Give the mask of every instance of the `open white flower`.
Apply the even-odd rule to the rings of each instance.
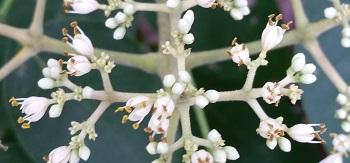
[[[65,42],[79,53],[82,55],[88,56],[92,56],[94,52],[94,49],[91,40],[89,39],[78,25],[78,23],[74,21],[74,22],[71,23],[71,27],[73,28],[74,32],[74,36],[71,36],[64,27],[62,31],[64,37],[63,40]],[[68,41],[70,40],[71,42]]]
[[[269,16],[269,19],[265,29],[264,30],[261,37],[261,42],[263,50],[263,51],[267,51],[272,49],[273,48],[278,44],[281,42],[285,32],[289,29],[290,22],[286,24],[282,24],[281,26],[278,26],[278,22],[282,19],[282,14],[276,16],[273,14]],[[275,21],[272,20],[275,19]]]
[[[214,162],[213,157],[210,153],[202,149],[202,150],[197,151],[192,154],[191,159],[191,163],[212,163]]]
[[[297,124],[287,130],[288,135],[294,140],[303,143],[323,143],[325,142],[321,139],[320,134],[322,134],[325,130],[326,129],[324,125],[325,124]],[[315,130],[314,127],[320,127],[320,130],[318,131]]]
[[[129,120],[132,121],[136,121],[139,123],[141,123],[146,115],[151,111],[152,107],[152,102],[149,97],[143,96],[137,96],[128,100],[126,104],[126,107],[129,107],[133,109],[133,110],[128,117]]]
[[[260,122],[259,128],[256,130],[259,135],[267,139],[266,142],[267,147],[271,148],[269,149],[274,149],[278,143],[282,151],[289,152],[288,142],[289,140],[284,138],[285,131],[287,130],[287,126],[282,123],[284,118],[280,117],[276,119],[269,118],[265,120]],[[290,141],[289,144],[290,146]]]
[[[247,65],[251,61],[249,53],[249,51],[248,47],[244,44],[238,44],[237,42],[237,38],[235,38],[232,43],[232,47],[233,46],[229,52],[228,52],[231,57],[232,61],[238,64],[238,66],[242,65],[243,64]]]
[[[86,74],[90,72],[92,67],[90,62],[87,57],[77,55],[72,57],[67,61],[67,68],[69,72],[68,73],[75,76],[81,76]]]
[[[51,151],[48,157],[47,163],[67,163],[70,159],[71,153],[71,149],[67,146],[61,146]]]
[[[198,5],[204,8],[208,8],[212,7],[215,3],[215,0],[197,0]]]
[[[153,132],[156,134],[166,134],[167,130],[169,126],[169,119],[173,112],[175,108],[175,104],[171,98],[169,98],[171,97],[166,95],[161,97],[160,97],[155,101],[154,105],[154,109],[155,109],[151,118],[148,124],[148,128],[145,130],[149,130],[149,132]]]
[[[81,14],[87,14],[96,10],[102,7],[101,6],[96,0],[64,0],[64,5],[65,7],[69,7],[73,10],[66,10],[64,11],[68,13]]]
[[[269,104],[276,103],[277,105],[282,96],[281,90],[277,83],[269,82],[268,82],[262,87],[261,92],[261,94],[265,102]]]
[[[27,129],[25,128],[30,128],[30,123],[33,122],[39,121],[44,115],[48,107],[51,103],[50,103],[49,99],[43,97],[39,97],[34,96],[27,98],[16,98],[18,99],[13,98],[8,102],[10,102],[12,106],[16,106],[21,105],[20,110],[26,115],[23,117],[19,117],[18,119],[18,123],[21,124],[22,124],[22,128]]]

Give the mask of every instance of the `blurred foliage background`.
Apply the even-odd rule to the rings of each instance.
[[[19,97],[38,96],[49,96],[50,91],[43,91],[38,88],[36,82],[42,77],[41,70],[45,65],[48,58],[52,57],[57,58],[62,57],[52,54],[42,53],[22,66],[1,82],[0,135],[3,142],[10,147],[7,152],[0,152],[0,162],[6,163],[10,162],[19,163],[43,162],[42,157],[58,146],[68,144],[70,137],[68,129],[71,121],[85,121],[97,105],[97,101],[67,102],[60,118],[50,120],[47,115],[40,121],[33,124],[31,129],[23,130],[16,124],[16,120],[19,115],[19,110],[11,108],[6,101],[13,96]],[[255,162],[264,163],[279,162],[277,163],[317,162],[327,155],[322,145],[293,143],[291,153],[285,153],[276,148],[273,152],[265,146],[265,140],[256,134],[259,121],[248,105],[242,102],[225,102],[210,105],[204,110],[206,114],[211,128],[215,128],[222,134],[228,145],[236,146],[242,158],[234,162],[241,163]],[[268,14],[281,12],[290,20],[293,16],[289,0],[250,0],[252,13],[242,21],[233,21],[229,14],[220,9],[210,10],[198,7],[194,8],[196,18],[192,30],[196,39],[195,43],[190,47],[195,51],[199,51],[225,47],[229,46],[233,37],[238,37],[241,42],[249,42],[260,38],[261,33],[265,26]],[[135,16],[135,20],[125,39],[121,41],[112,40],[113,31],[104,26],[105,17],[102,12],[98,11],[88,15],[68,15],[63,12],[62,1],[48,1],[45,18],[45,34],[60,39],[61,35],[61,28],[68,26],[72,20],[77,20],[86,33],[91,39],[95,47],[121,51],[134,52],[140,54],[157,50],[157,35],[156,14],[148,12],[138,12]],[[93,163],[100,162],[108,163],[121,162],[131,163],[150,162],[154,157],[148,155],[144,148],[147,144],[147,135],[140,129],[134,132],[130,125],[121,125],[122,114],[114,114],[112,106],[101,118],[97,123],[96,129],[99,136],[95,142],[86,141],[92,152],[90,158],[87,162]],[[338,107],[335,100],[337,92],[322,72],[317,70],[319,80],[313,85],[302,86],[306,92],[303,100],[293,107],[287,99],[282,100],[279,107],[268,105],[261,101],[262,106],[271,117],[283,116],[288,126],[298,123],[313,123],[326,122],[332,132],[339,131],[339,122],[333,118],[334,110]],[[193,69],[196,84],[200,87],[216,89],[220,91],[238,89],[243,85],[247,72],[245,68],[235,66],[230,60]],[[113,87],[119,90],[134,92],[154,92],[162,86],[159,77],[129,67],[117,66],[112,75]],[[300,46],[275,50],[268,55],[269,65],[258,70],[255,86],[259,87],[268,81],[278,81],[284,77],[285,71],[289,66],[291,57],[295,50],[304,51]],[[27,27],[31,20],[36,0],[0,0],[0,22],[19,27]],[[340,37],[340,29],[335,29],[322,35],[321,39],[325,49],[332,61],[346,78],[350,81],[349,72],[349,50],[342,49],[337,41]],[[323,9],[332,4],[328,1],[310,0],[304,0],[306,10],[311,20],[318,20],[323,18]],[[3,65],[20,49],[20,45],[9,39],[0,36],[0,60]],[[81,85],[89,85],[96,89],[102,89],[101,81],[96,71],[82,77],[72,79]],[[191,121],[195,135],[200,136],[199,127],[196,123],[195,115]],[[179,156],[174,162],[180,162]],[[4,7],[5,2],[10,5]],[[113,107],[122,105],[117,103]]]

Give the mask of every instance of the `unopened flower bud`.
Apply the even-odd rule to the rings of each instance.
[[[236,148],[235,148],[231,146],[226,146],[225,145],[224,150],[226,154],[227,159],[230,160],[237,160],[240,156]]]
[[[222,140],[222,136],[221,135],[216,129],[212,129],[208,134],[208,140],[212,142],[212,143],[216,143]]]
[[[267,140],[266,142],[266,145],[268,148],[272,150],[275,149],[276,145],[277,147],[277,139],[275,138],[271,140]]]
[[[105,22],[105,26],[111,29],[113,29],[117,27],[118,25],[118,24],[115,19],[116,18],[108,18]]]
[[[315,72],[316,68],[316,66],[314,64],[310,63],[311,64],[306,64],[302,70],[300,71],[304,74],[311,74]]]
[[[127,3],[124,7],[123,12],[128,15],[133,15],[135,13],[135,9],[134,5]]]
[[[67,68],[70,74],[76,76],[81,76],[86,74],[90,72],[92,67],[90,61],[85,56],[81,56],[77,55],[78,56],[71,57],[67,62]]]
[[[234,0],[234,4],[236,7],[240,7],[239,8],[248,6],[248,1],[246,0]]]
[[[113,38],[117,40],[119,40],[123,39],[126,33],[126,31],[125,27],[119,27],[114,31],[113,36]]]
[[[278,144],[281,150],[285,152],[290,152],[291,150],[291,143],[287,138],[281,137],[279,138],[278,139]]]
[[[200,108],[204,108],[205,107],[209,104],[209,100],[205,97],[201,95],[199,96],[197,96],[195,100],[195,104]]]
[[[179,76],[180,80],[186,83],[189,83],[191,80],[191,75],[186,71],[179,71]]]
[[[168,74],[164,76],[163,81],[163,85],[168,88],[172,87],[176,81],[176,79],[174,75],[172,74]]]
[[[157,145],[157,153],[162,154],[166,154],[167,153],[169,149],[169,145],[167,143],[163,142],[159,142]]]
[[[345,121],[341,123],[341,128],[346,132],[350,132],[350,122]]]
[[[344,37],[350,37],[350,27],[345,27],[342,31],[343,38]]]
[[[81,146],[79,149],[79,153],[78,151],[79,155],[79,156],[82,160],[87,161],[89,159],[91,152],[89,148],[85,145]]]
[[[174,84],[172,88],[172,93],[173,93],[177,95],[181,95],[184,91],[186,87],[187,86],[183,83],[178,82]]]
[[[38,86],[42,89],[52,89],[54,86],[55,85],[53,80],[49,78],[43,78],[41,79],[37,82]]]
[[[187,34],[186,33],[183,37],[183,41],[185,45],[186,44],[189,45],[193,43],[195,39],[193,34],[191,33]]]
[[[317,79],[315,75],[311,74],[305,74],[300,77],[300,81],[305,84],[310,84],[314,83]]]
[[[177,26],[180,33],[185,34],[186,34],[190,31],[191,27],[190,23],[186,20],[184,19],[180,19],[178,23],[178,26]]]
[[[158,154],[157,153],[157,143],[155,142],[150,142],[146,147],[147,152],[152,155]]]
[[[219,99],[220,95],[216,90],[209,90],[207,91],[206,91],[204,95],[205,95],[206,98],[208,98],[208,100],[212,103],[218,102],[216,101]]]
[[[213,152],[214,161],[218,163],[225,163],[227,158],[226,159],[226,155],[225,151],[221,150],[222,149],[218,149]]]
[[[52,118],[56,118],[60,116],[62,112],[62,108],[63,110],[62,106],[59,105],[59,104],[55,104],[51,106],[49,112],[49,117]]]
[[[88,86],[85,86],[82,91],[82,94],[83,98],[90,98],[91,97],[94,90],[94,89]]]
[[[231,17],[235,20],[242,20],[243,19],[243,15],[241,11],[238,9],[232,9],[230,12]]]
[[[47,66],[50,68],[53,67],[59,67],[60,66],[59,62],[55,59],[50,58],[47,62]]]
[[[333,7],[329,7],[325,9],[324,10],[324,16],[329,19],[332,19],[336,17],[338,13],[336,9]]]
[[[346,104],[348,100],[347,96],[346,96],[343,94],[338,94],[337,98],[336,99],[337,102],[341,105],[345,105]]]
[[[44,77],[50,77],[50,68],[48,67],[46,67],[42,69],[42,73]]]
[[[167,7],[171,8],[175,8],[179,5],[180,1],[181,0],[167,0],[166,4],[167,6]]]
[[[349,48],[350,46],[350,38],[348,37],[343,37],[341,40],[341,45],[346,48]]]
[[[336,110],[336,112],[335,116],[340,119],[345,119],[347,117],[347,113],[348,113],[345,109],[341,108],[341,109]]]
[[[115,15],[114,19],[115,19],[117,24],[120,24],[125,22],[127,18],[126,14],[123,13],[123,12],[119,12]]]

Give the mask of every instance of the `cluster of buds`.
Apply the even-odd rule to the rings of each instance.
[[[67,130],[69,130],[71,135],[75,135],[77,132],[82,131],[86,132],[88,135],[89,140],[91,140],[95,141],[95,140],[97,137],[98,136],[95,130],[95,127],[91,125],[86,121],[81,123],[74,121],[71,122],[71,127]]]
[[[66,77],[62,70],[62,64],[58,61],[52,58],[47,61],[47,67],[46,67],[42,69],[42,73],[44,77],[37,82],[38,86],[42,89],[51,89],[59,85],[60,85],[61,81],[64,81]]]
[[[337,101],[341,106],[336,112],[335,116],[343,121],[341,125],[342,129],[346,132],[350,132],[350,118],[349,114],[350,108],[350,95],[349,93],[340,93],[337,97],[336,99]],[[347,92],[349,92],[350,90],[350,88],[349,87]]]
[[[248,15],[250,14],[250,10],[248,6],[248,1],[246,0],[197,0],[197,4],[202,7],[205,8],[213,8],[220,7],[224,9],[224,11],[228,11],[234,20],[242,20],[244,16]]]
[[[314,83],[317,79],[317,78],[313,73],[315,72],[316,68],[317,67],[313,64],[312,63],[306,64],[305,57],[306,56],[302,53],[298,53],[292,57],[291,66],[287,71],[287,76],[292,76],[294,81],[296,82],[300,82],[304,84],[310,84]]]
[[[70,146],[61,146],[51,151],[48,156],[45,156],[44,159],[47,163],[78,163],[80,160],[81,159],[85,161],[87,161],[90,156],[91,152],[89,148],[86,145],[82,144],[77,148]]]
[[[130,27],[131,27],[133,19],[134,19],[133,15],[135,12],[135,6],[129,3],[123,3],[119,6],[123,9],[123,12],[119,11],[113,18],[108,18],[105,22],[105,26],[111,29],[115,29],[113,36],[114,39],[119,40],[123,39],[126,33],[126,29]]]
[[[294,127],[289,128],[284,124],[283,123],[283,119],[284,118],[280,117],[276,119],[269,118],[260,122],[259,129],[258,127],[257,132],[261,137],[266,138],[266,143],[267,147],[273,150],[277,145],[278,144],[281,150],[285,152],[290,152],[291,150],[291,143],[288,139],[284,137],[286,132],[293,140],[303,143],[324,143],[324,141],[320,136],[320,134],[324,133],[326,129],[324,124],[299,124],[292,126]],[[320,129],[319,130],[315,130],[314,126],[315,127],[319,127]]]
[[[224,163],[228,160],[237,160],[240,156],[238,152],[235,147],[229,146],[225,146],[224,140],[223,140],[221,135],[217,130],[213,129],[208,134],[208,139],[212,145],[213,147],[212,151],[213,157],[215,162],[220,163]]]
[[[156,142],[155,141],[151,141],[146,147],[147,152],[152,155],[158,154],[162,155],[168,153],[169,150],[169,146],[167,142],[166,141]]]
[[[340,22],[342,22],[343,27],[342,34],[341,45],[346,48],[350,48],[350,26],[348,22],[348,18],[347,18],[350,14],[350,8],[349,4],[337,4],[336,7],[329,7],[325,9],[324,10],[324,16],[329,19],[335,19]]]
[[[347,157],[350,151],[350,139],[349,135],[340,134],[338,135],[333,133],[331,136],[333,138],[332,142],[333,148],[330,155],[324,159],[319,162],[320,163],[343,163],[343,158],[344,156]]]
[[[182,19],[179,20],[177,26],[177,30],[179,31],[174,32],[173,35],[176,40],[177,44],[186,44],[188,45],[193,43],[195,39],[193,34],[189,32],[193,24],[194,20],[194,14],[192,10],[188,10],[183,16]]]

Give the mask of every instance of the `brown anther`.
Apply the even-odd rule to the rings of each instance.
[[[238,42],[236,41],[238,41],[237,37],[234,37],[234,38],[231,43],[232,46],[236,45]]]
[[[148,127],[146,128],[144,128],[144,132],[149,133],[149,134],[152,133],[152,129]]]
[[[79,30],[78,30],[77,26],[73,28],[73,32],[75,36],[76,35],[80,34]]]
[[[275,17],[275,21],[278,21],[283,19],[283,15],[281,14],[280,14]]]
[[[210,6],[211,9],[215,9],[220,7],[220,4],[216,2],[214,2],[212,6]]]
[[[63,36],[67,36],[68,32],[69,31],[65,28],[61,28],[63,29],[61,31]]]
[[[70,7],[72,4],[72,2],[64,2],[63,6],[66,7]]]
[[[274,21],[272,20],[275,16],[275,14],[272,14],[268,16],[268,21],[269,25],[273,25],[274,23]]]
[[[325,123],[321,123],[320,126],[320,133],[322,134],[326,132],[327,128]]]
[[[64,64],[64,60],[60,59],[58,61],[60,66],[62,67]]]
[[[155,141],[154,137],[150,135],[148,138],[149,140],[149,142],[154,142]]]
[[[23,123],[21,127],[24,129],[29,129],[31,127],[29,123]]]
[[[69,56],[69,53],[66,51],[63,52],[64,56]]]
[[[68,42],[68,38],[67,37],[63,37],[62,40],[64,43]]]
[[[124,111],[124,107],[119,107],[113,112],[120,112]]]
[[[291,29],[290,28],[290,25],[294,22],[292,21],[287,22],[289,23],[283,24],[282,23],[281,28],[287,30]]]
[[[124,124],[128,122],[128,115],[124,115],[122,118],[122,124]]]
[[[48,155],[46,155],[41,158],[46,162],[50,161],[49,160],[49,159]]]
[[[78,22],[76,21],[72,21],[70,24],[71,27],[74,28],[78,26]]]
[[[10,103],[12,107],[15,107],[19,105],[19,104],[16,98],[15,97],[11,97],[13,98],[9,99],[9,103]]]
[[[132,126],[134,130],[137,130],[139,128],[139,124],[138,123],[134,123]]]
[[[20,124],[21,124],[25,121],[23,117],[21,116],[17,119],[17,123]]]
[[[132,108],[128,106],[125,106],[124,108],[127,113],[131,113],[132,112]]]
[[[156,129],[159,131],[157,132],[164,133],[164,130],[161,128]]]

